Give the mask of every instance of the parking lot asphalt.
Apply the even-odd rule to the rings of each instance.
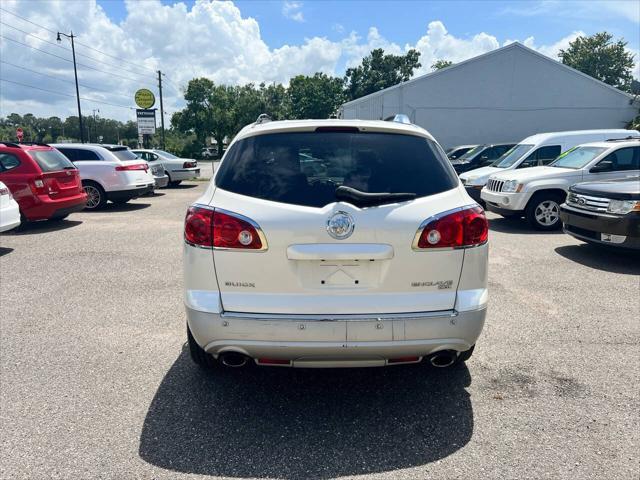
[[[491,216],[490,307],[485,328],[469,364],[446,371],[417,366],[327,371],[268,368],[206,372],[191,364],[185,345],[185,316],[182,304],[181,230],[185,210],[207,184],[188,182],[177,188],[98,212],[81,212],[62,222],[38,224],[0,236],[1,476],[8,479],[134,478],[167,479],[205,477],[307,479],[341,477],[409,479],[490,478],[639,478],[640,412],[640,258],[588,247],[564,234],[532,232],[523,222]]]

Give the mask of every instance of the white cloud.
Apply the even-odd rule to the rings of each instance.
[[[341,76],[346,68],[356,65],[374,48],[383,48],[387,53],[401,54],[412,48],[420,50],[422,67],[416,74],[428,72],[432,63],[439,58],[458,62],[499,47],[500,43],[494,35],[482,32],[466,37],[454,36],[441,21],[432,21],[426,27],[424,34],[411,43],[400,45],[388,39],[375,27],[370,27],[364,38],[354,31],[346,34],[334,29],[342,38],[334,41],[324,37],[312,37],[298,43],[270,47],[264,42],[257,20],[243,15],[234,3],[197,0],[191,8],[182,3],[168,5],[156,0],[145,1],[143,9],[138,1],[126,0],[126,17],[120,22],[113,22],[95,1],[70,2],[63,0],[40,2],[33,0],[3,0],[2,7],[43,26],[39,27],[2,12],[3,22],[42,38],[38,39],[3,25],[1,34],[57,56],[47,55],[4,39],[0,40],[1,60],[54,77],[42,76],[4,63],[0,64],[0,77],[17,82],[70,95],[61,96],[4,82],[0,83],[0,117],[13,112],[65,117],[76,113],[71,54],[67,39],[59,46],[55,45],[55,31],[72,31],[78,36],[76,45],[82,98],[125,106],[111,106],[82,100],[83,112],[90,113],[93,108],[100,108],[101,115],[123,120],[134,119],[133,96],[136,89],[146,87],[157,93],[156,69],[160,69],[166,74],[164,88],[166,110],[171,113],[183,107],[182,88],[194,77],[205,76],[219,83],[237,84],[268,82],[287,82],[293,75],[320,72]],[[523,43],[557,59],[557,51],[582,32],[574,32],[549,45],[536,45],[534,37],[524,38]],[[88,47],[107,53],[103,55]]]
[[[483,32],[477,34],[470,38],[459,38],[452,35],[447,31],[444,25],[441,21],[433,21],[428,24],[427,33],[416,42],[415,47],[421,54],[420,60],[422,65],[421,72],[427,72],[431,70],[431,66],[435,61],[440,59],[449,60],[456,63],[492,50],[498,48],[500,44],[496,37]]]
[[[303,5],[301,2],[293,1],[284,1],[282,9],[282,13],[285,17],[298,22],[303,22],[305,21],[303,13],[301,10]]]

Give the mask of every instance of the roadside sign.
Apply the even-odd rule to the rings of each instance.
[[[19,126],[16,130],[16,135],[19,141],[21,142],[24,136],[24,132],[22,128],[20,127]]]
[[[140,89],[136,91],[134,99],[136,104],[142,109],[149,109],[154,106],[155,102],[155,96],[150,90],[146,89]]]
[[[156,130],[155,110],[143,109],[137,109],[136,112],[138,132],[139,135],[151,134],[155,134]]]

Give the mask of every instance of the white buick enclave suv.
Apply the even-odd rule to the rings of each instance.
[[[268,121],[261,118],[237,134],[207,190],[186,212],[184,236],[185,298],[190,354],[199,365],[243,366],[249,359],[260,365],[303,367],[354,367],[414,363],[427,359],[433,366],[446,367],[469,358],[483,327],[487,304],[488,227],[484,212],[466,193],[442,149],[428,132],[399,118],[392,122],[343,120]]]

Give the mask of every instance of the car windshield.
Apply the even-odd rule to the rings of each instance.
[[[161,150],[154,150],[156,153],[166,158],[173,159],[177,159],[180,158],[168,152]]]
[[[28,153],[36,162],[43,172],[48,172],[69,169],[74,169],[76,168],[70,160],[57,150],[53,149],[48,150],[30,150]]]
[[[124,148],[122,149],[116,149],[110,150],[112,154],[116,156],[119,160],[125,161],[130,160],[135,160],[139,158],[134,152],[128,149]]]
[[[458,156],[458,160],[464,161],[473,159],[476,155],[480,153],[486,147],[483,145],[478,145],[465,153],[465,154],[459,157]]]
[[[604,147],[583,147],[577,146],[561,154],[550,166],[561,168],[579,169],[584,167],[596,157],[607,149]]]
[[[513,165],[531,149],[534,146],[530,144],[518,144],[508,151],[502,156],[498,159],[492,165],[493,167],[502,168],[507,168]]]
[[[216,184],[219,188],[236,193],[266,200],[320,208],[340,199],[365,206],[396,202],[438,193],[455,188],[457,180],[444,155],[434,142],[425,138],[411,135],[334,131],[267,134],[249,137],[236,142],[223,161],[216,178]]]

